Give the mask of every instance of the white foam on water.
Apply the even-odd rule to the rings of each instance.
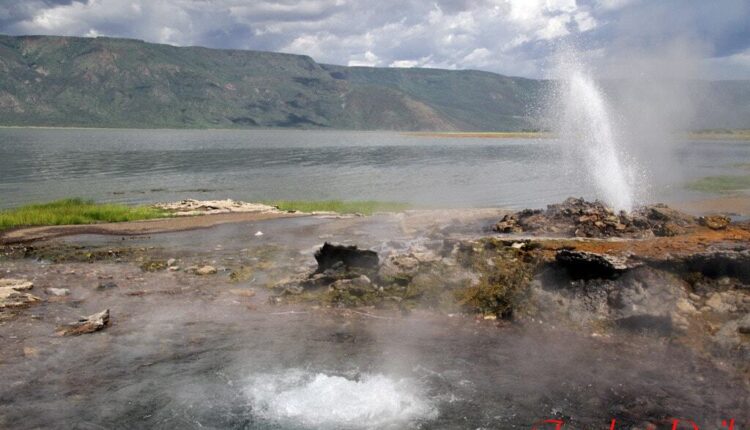
[[[410,422],[435,418],[438,410],[424,397],[416,383],[409,379],[394,379],[381,374],[364,375],[358,380],[318,373],[305,372],[300,370],[290,370],[282,373],[254,375],[248,379],[245,393],[255,414],[266,420],[313,428],[400,428]]]
[[[560,79],[555,106],[557,110],[555,128],[576,164],[573,168],[586,175],[586,180],[595,187],[598,193],[597,197],[615,209],[630,211],[634,204],[634,183],[636,176],[622,142],[616,134],[614,117],[607,105],[604,95],[592,76],[582,65],[575,52],[567,50],[559,55],[557,70]]]

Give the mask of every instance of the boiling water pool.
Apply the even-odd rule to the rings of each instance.
[[[365,374],[356,379],[322,373],[313,373],[299,369],[292,369],[280,373],[252,375],[246,382],[246,392],[253,410],[261,417],[273,422],[314,427],[384,428],[418,421],[434,419],[437,415],[437,410],[422,391],[417,382],[407,379],[395,379],[382,374]]]
[[[129,304],[112,294],[87,305],[87,310],[106,305],[115,309],[113,326],[95,335],[61,339],[48,336],[54,325],[39,309],[40,324],[21,318],[4,327],[4,351],[32,347],[38,352],[30,356],[5,360],[0,367],[4,382],[0,388],[0,428],[148,428],[315,429],[407,428],[528,428],[536,420],[561,416],[581,427],[604,428],[612,417],[633,424],[680,415],[711,424],[724,417],[743,413],[748,393],[741,383],[684,349],[644,338],[592,339],[544,327],[496,327],[455,317],[422,315],[375,317],[331,311],[294,311],[248,305],[223,295],[212,298],[189,298],[173,295],[146,296]]]

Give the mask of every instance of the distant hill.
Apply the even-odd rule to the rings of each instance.
[[[545,87],[546,82],[477,71],[349,67],[320,64],[308,56],[252,51],[224,50],[154,44],[129,39],[38,36],[0,36],[0,125],[165,128],[224,128],[279,127],[384,130],[447,130],[510,131],[534,128],[534,107]],[[747,105],[750,84],[740,81],[724,91],[738,103]],[[734,124],[719,124],[726,128]]]

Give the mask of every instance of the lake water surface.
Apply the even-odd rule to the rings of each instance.
[[[0,207],[11,207],[27,203],[76,196],[105,201],[136,203],[195,198],[230,198],[246,200],[304,199],[383,200],[442,207],[483,207],[487,206],[536,207],[560,200],[570,195],[595,197],[592,187],[560,167],[562,156],[557,142],[551,139],[507,139],[428,137],[389,132],[249,130],[245,131],[209,130],[0,129]],[[677,167],[662,168],[663,178],[652,178],[653,189],[648,194],[650,200],[670,200],[695,197],[684,189],[684,182],[692,178],[730,172],[737,163],[750,160],[750,146],[745,142],[691,141],[677,146],[674,155]]]

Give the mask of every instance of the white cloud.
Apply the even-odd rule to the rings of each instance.
[[[582,11],[574,14],[574,19],[577,25],[579,31],[586,32],[591,30],[597,27],[597,21],[586,11]]]
[[[380,60],[377,55],[376,55],[370,51],[368,51],[361,55],[356,55],[351,58],[347,63],[348,66],[369,66],[367,67],[379,66]]]
[[[624,7],[634,3],[639,0],[597,0],[597,6],[607,10],[613,10],[620,9]]]
[[[419,65],[419,61],[413,60],[397,60],[392,62],[387,66],[389,67],[400,68],[411,68],[415,67]]]
[[[584,50],[597,50],[605,58],[620,50],[623,40],[617,39],[620,28],[625,28],[632,35],[639,32],[633,25],[644,21],[639,17],[648,12],[647,3],[640,0],[415,0],[220,0],[108,0],[71,1],[29,0],[24,2],[0,3],[0,34],[45,34],[129,37],[163,43],[277,51],[309,55],[320,62],[401,67],[477,68],[507,74],[542,76],[545,62],[560,39],[578,40],[577,34],[586,33]],[[649,35],[669,37],[707,22],[711,24],[711,34],[736,33],[746,49],[750,44],[739,26],[747,22],[748,12],[742,12],[741,0],[724,0],[738,4],[726,12],[721,8],[707,8],[708,12],[716,11],[716,19],[704,20],[707,12],[694,13],[700,20],[661,20],[647,28]],[[699,9],[699,0],[661,0],[658,8],[668,10]],[[750,68],[739,56],[719,63],[750,76]],[[632,10],[644,11],[633,19]],[[722,30],[730,18],[732,25]],[[641,36],[636,42],[650,39]]]
[[[464,62],[471,64],[482,65],[486,63],[490,60],[492,56],[492,52],[485,48],[477,48],[463,58]]]
[[[567,25],[571,20],[570,15],[559,15],[554,17],[548,18],[546,26],[534,32],[538,40],[549,40],[562,37],[568,35],[569,33]]]

